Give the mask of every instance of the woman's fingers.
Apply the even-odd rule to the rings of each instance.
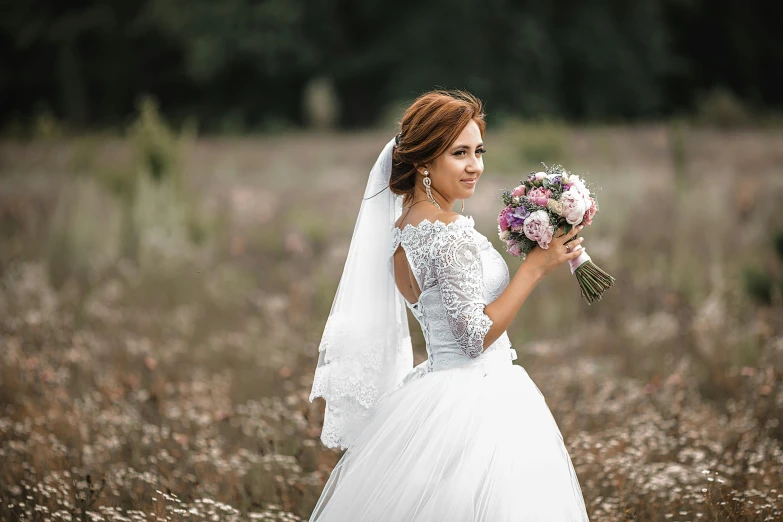
[[[578,258],[581,253],[583,249],[582,245],[580,244],[584,238],[579,238],[573,242],[574,246],[571,251],[569,251],[566,255],[567,260]]]
[[[565,258],[563,259],[568,260],[573,259],[577,257],[581,254],[583,248],[581,244],[585,238],[580,237],[565,244],[566,247],[570,247],[571,248],[564,253]]]
[[[574,244],[576,240],[572,241],[571,242],[572,238],[576,236],[583,227],[582,225],[573,227],[566,235],[565,233],[561,236],[557,236],[560,240],[561,238],[560,245],[567,244]]]
[[[561,235],[555,234],[555,238],[561,239],[561,244],[565,244],[569,240],[575,236],[581,229],[583,226],[581,225],[572,227],[568,233],[565,232],[565,225],[561,225],[556,232],[562,231]]]

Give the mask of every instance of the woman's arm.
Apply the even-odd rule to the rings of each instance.
[[[484,308],[484,313],[490,317],[492,324],[484,339],[484,345],[485,349],[497,340],[510,326],[525,301],[544,276],[537,266],[523,262],[503,292],[493,301]]]
[[[555,268],[561,264],[577,257],[581,254],[582,248],[580,244],[584,238],[578,238],[571,243],[576,247],[570,252],[566,252],[564,244],[578,233],[583,227],[575,227],[567,234],[556,235],[550,243],[548,249],[534,248],[527,256],[506,288],[497,299],[486,306],[484,313],[489,316],[493,323],[484,340],[484,348],[490,346],[511,324],[523,304],[536,286]]]

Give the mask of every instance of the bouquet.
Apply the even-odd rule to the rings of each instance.
[[[544,163],[545,171],[532,173],[511,191],[503,191],[502,200],[505,205],[498,216],[498,230],[500,239],[506,243],[508,254],[524,258],[536,246],[547,249],[556,230],[563,226],[566,234],[576,225],[590,226],[598,210],[596,195],[587,188],[585,181],[578,176],[569,173],[559,165],[548,167]],[[582,297],[590,304],[601,299],[603,292],[614,284],[615,279],[593,263],[584,249],[577,259],[569,260],[570,267],[580,286]]]

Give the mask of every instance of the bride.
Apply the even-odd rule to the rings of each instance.
[[[507,264],[488,239],[474,228],[474,218],[450,210],[457,199],[471,198],[483,171],[485,123],[482,102],[464,91],[434,90],[419,97],[405,112],[399,133],[386,144],[370,173],[344,269],[319,348],[319,355],[310,401],[319,396],[327,400],[321,440],[327,447],[347,449],[332,472],[311,515],[310,522],[426,522],[588,521],[579,483],[558,427],[541,393],[522,366],[511,363],[517,357],[506,331],[535,286],[557,266],[579,256],[582,248],[563,244],[582,227],[554,239],[547,249],[534,248],[510,280]],[[421,324],[429,358],[414,368],[406,307]]]

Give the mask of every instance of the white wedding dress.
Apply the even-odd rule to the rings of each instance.
[[[511,363],[517,357],[506,331],[483,352],[483,339],[492,324],[483,307],[497,298],[509,283],[509,271],[504,259],[483,234],[475,230],[473,218],[463,215],[451,223],[425,221],[399,229],[395,227],[389,258],[389,269],[393,271],[392,256],[401,243],[422,294],[417,303],[405,302],[422,327],[429,359],[413,369],[395,389],[380,398],[365,427],[335,466],[311,515],[310,522],[437,522],[588,521],[580,486],[560,431],[541,393],[522,366]]]

